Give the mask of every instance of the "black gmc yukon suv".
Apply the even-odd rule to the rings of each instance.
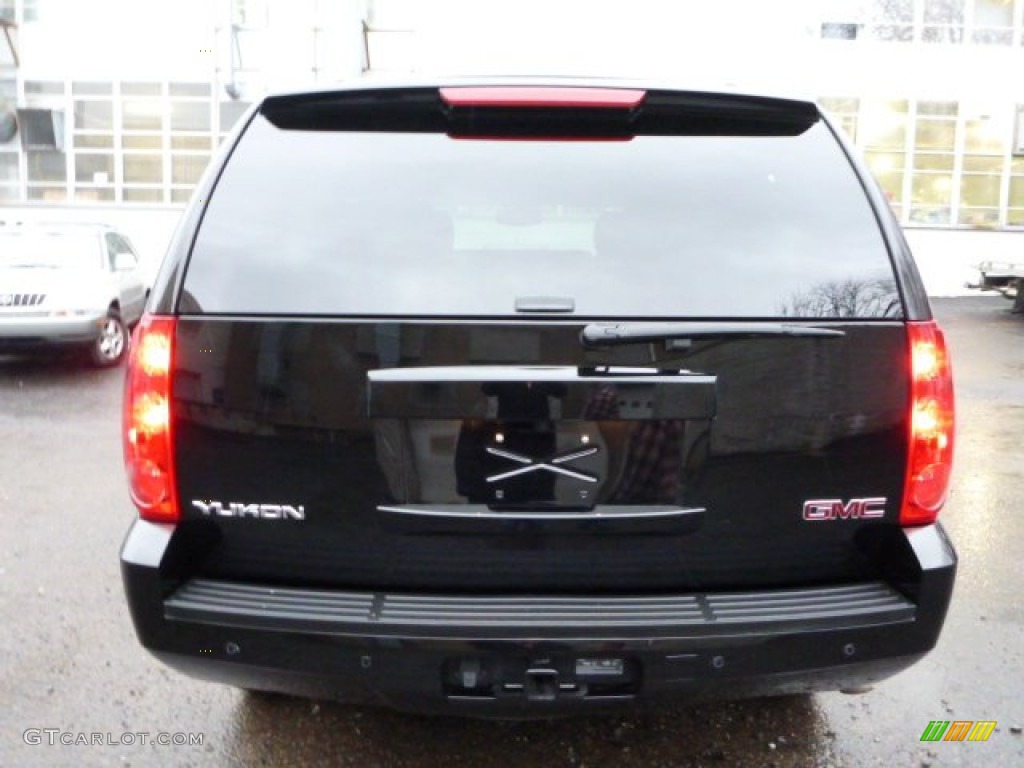
[[[127,599],[140,642],[161,660],[189,674],[246,688],[384,704],[408,710],[488,716],[547,716],[675,697],[746,696],[861,687],[905,669],[934,647],[950,600],[957,558],[936,516],[947,495],[953,444],[953,394],[949,360],[906,243],[870,175],[813,103],[746,94],[693,92],[603,82],[502,80],[353,88],[268,97],[248,114],[204,179],[174,238],[133,345],[124,406],[124,447],[131,496],[139,512],[120,553]]]

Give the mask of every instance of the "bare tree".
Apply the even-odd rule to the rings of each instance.
[[[868,281],[851,280],[823,282],[805,292],[794,294],[789,303],[779,308],[783,317],[815,318],[889,318],[901,316],[901,304],[893,281],[880,279]]]

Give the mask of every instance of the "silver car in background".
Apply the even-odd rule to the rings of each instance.
[[[148,295],[135,250],[124,236],[110,227],[99,224],[0,223],[0,352],[20,352],[52,347],[78,347],[87,353],[90,361],[96,366],[111,366],[121,362],[129,342],[129,331],[140,319]]]

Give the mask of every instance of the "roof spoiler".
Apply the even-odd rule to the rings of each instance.
[[[817,106],[810,102],[758,96],[686,91],[546,86],[480,86],[472,87],[420,87],[367,89],[267,97],[258,111],[276,127],[284,130],[443,133],[455,137],[505,138],[627,139],[637,136],[793,136],[801,134],[821,118]]]

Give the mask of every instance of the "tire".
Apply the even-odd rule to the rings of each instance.
[[[108,313],[97,339],[89,346],[89,360],[95,367],[110,367],[118,365],[123,359],[129,343],[129,335],[119,313],[112,308]]]

